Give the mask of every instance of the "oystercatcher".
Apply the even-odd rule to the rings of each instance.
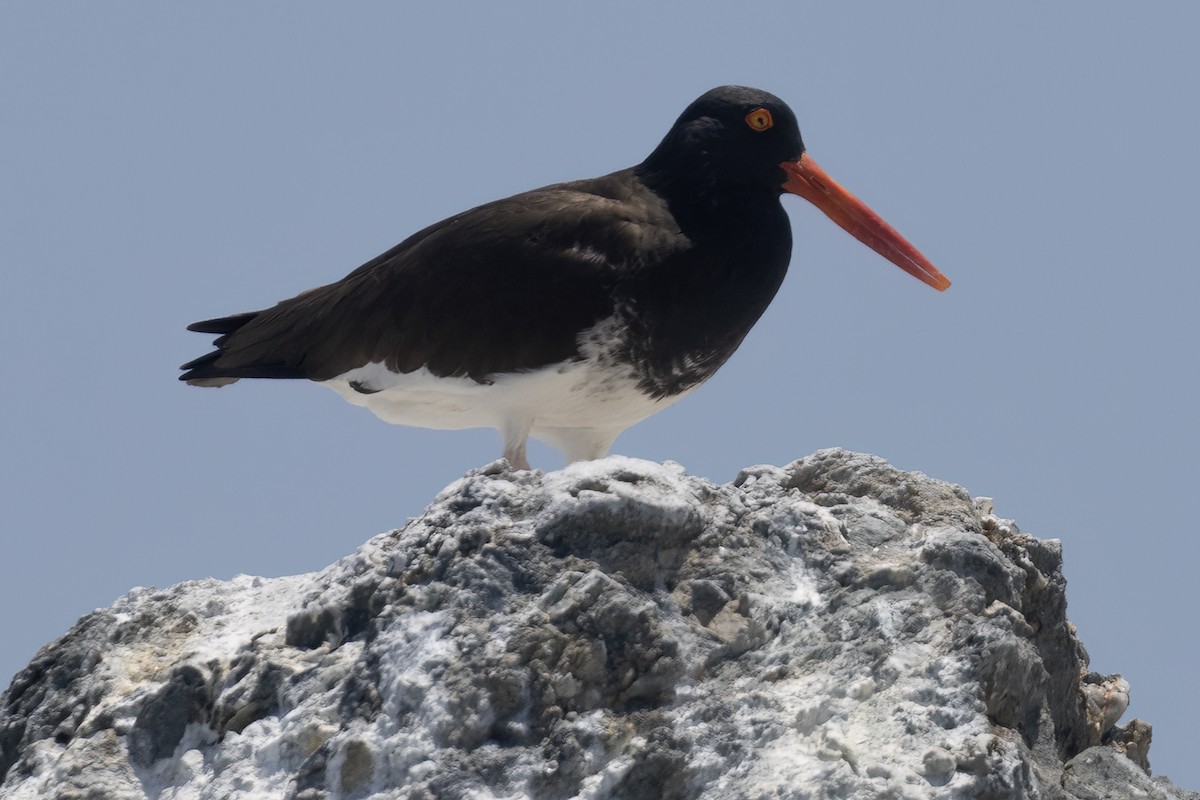
[[[902,237],[819,168],[806,153],[794,113],[770,92],[728,85],[709,91],[688,106],[653,152],[640,164],[602,177],[552,185],[474,208],[426,228],[337,281],[257,311],[198,322],[188,330],[219,335],[213,351],[184,365],[181,379],[198,386],[220,386],[245,378],[304,379],[324,384],[388,422],[441,429],[495,426],[504,439],[504,456],[514,468],[527,469],[526,442],[530,435],[560,449],[569,461],[602,458],[620,432],[679,400],[706,380],[729,358],[774,297],[790,261],[791,229],[779,198],[784,191],[806,198],[851,234],[911,274],[940,291],[950,282]]]

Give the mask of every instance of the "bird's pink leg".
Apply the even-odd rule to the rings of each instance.
[[[517,444],[511,444],[506,446],[503,456],[515,470],[528,470],[532,468],[527,459],[526,452],[526,441],[522,440]]]
[[[530,470],[531,466],[527,459],[526,452],[526,446],[530,430],[532,426],[532,419],[510,419],[505,421],[501,431],[505,444],[503,456],[515,470]]]

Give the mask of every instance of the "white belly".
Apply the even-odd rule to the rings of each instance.
[[[424,368],[405,374],[394,373],[377,361],[324,382],[350,403],[367,408],[389,423],[439,429],[490,427],[498,428],[508,444],[531,435],[563,450],[570,460],[601,457],[621,431],[674,403],[684,395],[655,400],[638,389],[632,369],[589,359],[526,372],[497,374],[487,385],[465,377],[436,377]],[[376,391],[367,395],[352,388],[351,381]]]

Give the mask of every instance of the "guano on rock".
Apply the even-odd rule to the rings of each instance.
[[[688,475],[679,467],[613,457],[548,473],[507,470],[501,462],[471,473],[445,489],[424,514],[318,573],[282,578],[191,581],[165,590],[136,589],[43,649],[0,698],[0,798],[538,798],[1200,798],[1149,774],[1150,727],[1139,720],[1118,726],[1130,688],[1121,677],[1088,673],[1086,653],[1068,621],[1060,546],[1026,535],[958,486],[895,469],[876,457],[829,449],[782,467],[751,467],[726,486]]]

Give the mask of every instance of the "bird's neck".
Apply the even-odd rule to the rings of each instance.
[[[628,294],[629,359],[637,368],[640,388],[652,397],[673,397],[707,379],[733,353],[773,298],[786,272],[791,250],[791,227],[778,197],[766,192],[709,184],[671,172],[638,169],[638,179],[666,204],[672,219],[689,244],[651,269],[638,271],[623,285]]]
[[[787,223],[779,200],[780,192],[767,191],[722,179],[716,170],[705,169],[705,164],[689,171],[658,164],[653,155],[633,170],[640,181],[664,200],[682,231],[695,241],[710,239],[731,242],[771,235],[782,224],[786,229]]]

